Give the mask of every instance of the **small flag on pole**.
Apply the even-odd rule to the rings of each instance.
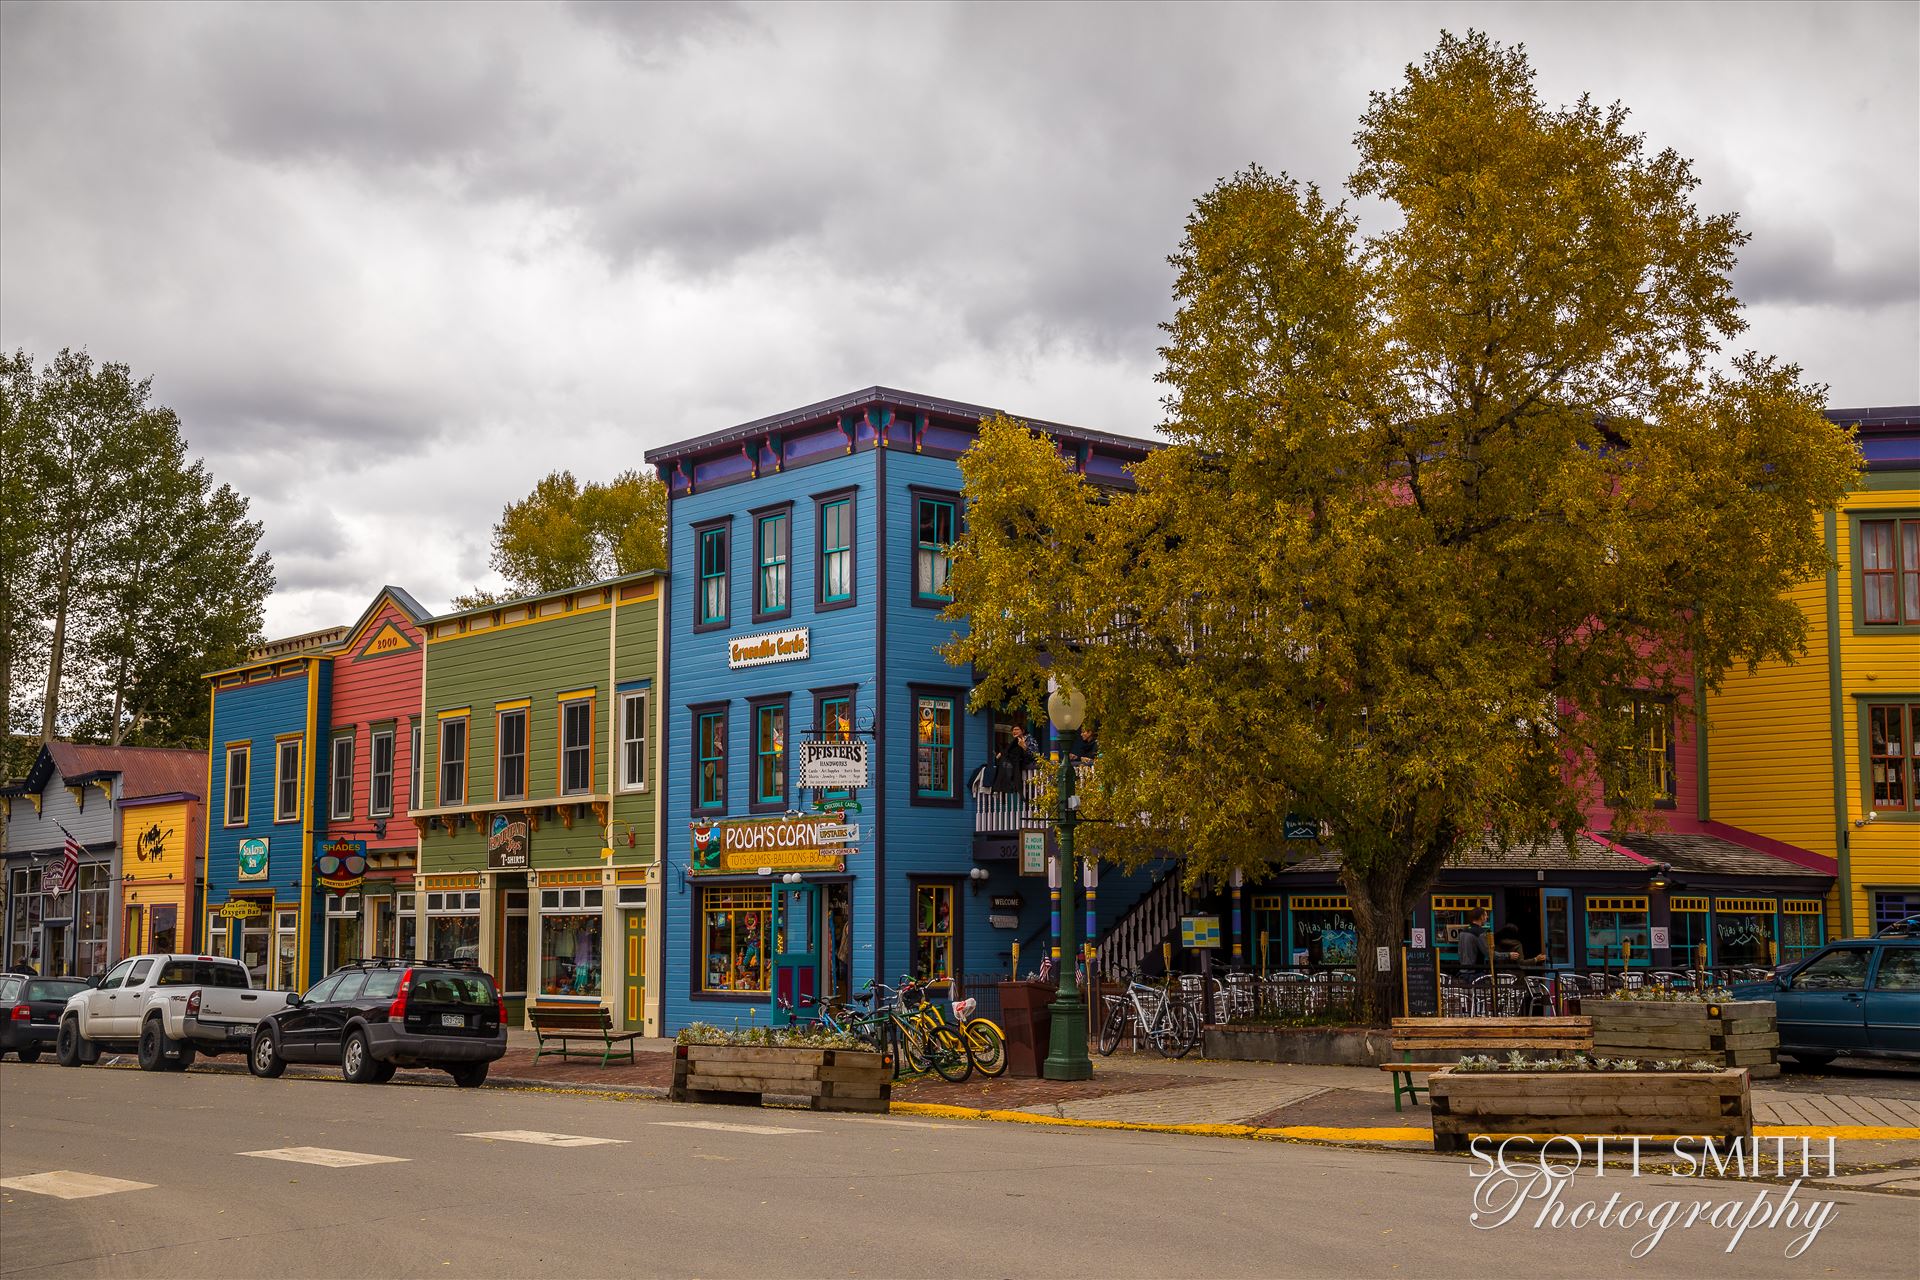
[[[75,837],[62,826],[61,830],[65,836],[62,857],[57,861],[49,864],[43,874],[42,892],[51,895],[60,895],[71,891],[78,882],[79,856],[83,848]]]

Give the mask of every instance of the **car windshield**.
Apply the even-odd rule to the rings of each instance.
[[[27,1001],[65,1000],[86,988],[86,983],[80,980],[60,978],[28,981],[20,998]]]
[[[246,969],[237,964],[202,961],[172,961],[165,966],[157,984],[161,986],[192,985],[232,989],[248,989],[250,984]]]
[[[490,1005],[496,1000],[491,984],[484,976],[473,974],[439,972],[416,975],[410,993],[411,998],[426,1003]]]

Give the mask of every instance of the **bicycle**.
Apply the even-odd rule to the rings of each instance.
[[[855,997],[862,1003],[873,1002],[873,1020],[883,1023],[895,1056],[896,1078],[910,1069],[916,1074],[930,1071],[951,1083],[965,1082],[974,1071],[974,1062],[966,1041],[937,1017],[937,1013],[926,1006],[924,988],[908,977],[898,989],[871,980]]]
[[[1200,1020],[1184,999],[1174,994],[1170,986],[1160,987],[1149,985],[1129,976],[1126,992],[1107,997],[1108,1014],[1098,1044],[1099,1053],[1109,1056],[1118,1046],[1123,1034],[1131,1032],[1135,1046],[1143,1035],[1164,1058],[1184,1058],[1199,1042]]]
[[[1005,1033],[992,1019],[973,1016],[978,1000],[967,998],[951,1002],[949,1006],[967,1045],[977,1071],[990,1078],[1001,1076],[1006,1072],[1008,1064]]]

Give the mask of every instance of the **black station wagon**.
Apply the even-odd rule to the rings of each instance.
[[[381,958],[346,965],[258,1024],[252,1043],[248,1067],[255,1076],[278,1077],[289,1063],[339,1064],[344,1079],[351,1083],[386,1083],[400,1066],[445,1069],[460,1088],[476,1087],[485,1081],[490,1064],[506,1052],[505,1006],[489,976],[467,961],[421,962]]]

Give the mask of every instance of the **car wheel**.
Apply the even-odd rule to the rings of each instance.
[[[263,1029],[256,1032],[248,1057],[248,1069],[255,1077],[272,1079],[280,1077],[286,1069],[287,1062],[277,1051],[271,1032]]]
[[[175,1073],[187,1071],[193,1064],[197,1055],[195,1047],[184,1041],[174,1041],[176,1052],[174,1056],[164,1060],[164,1069]]]
[[[488,1063],[481,1062],[462,1064],[448,1069],[456,1086],[465,1089],[478,1087],[484,1083],[488,1074]]]
[[[18,1057],[22,1063],[35,1063],[40,1057],[42,1052],[40,1048],[36,1047],[24,1048],[18,1051]]]
[[[79,1033],[77,1017],[63,1020],[57,1033],[56,1046],[56,1057],[62,1067],[78,1067],[86,1060],[86,1041]]]
[[[156,1072],[166,1069],[166,1054],[168,1043],[158,1019],[149,1019],[143,1025],[138,1042],[136,1055],[139,1067],[144,1071]]]
[[[376,1069],[372,1082],[378,1084],[386,1084],[392,1080],[397,1070],[396,1064],[389,1062],[376,1063]]]
[[[376,1082],[378,1064],[371,1053],[370,1043],[364,1031],[357,1029],[348,1034],[342,1046],[341,1068],[343,1079],[352,1084],[366,1084]]]

